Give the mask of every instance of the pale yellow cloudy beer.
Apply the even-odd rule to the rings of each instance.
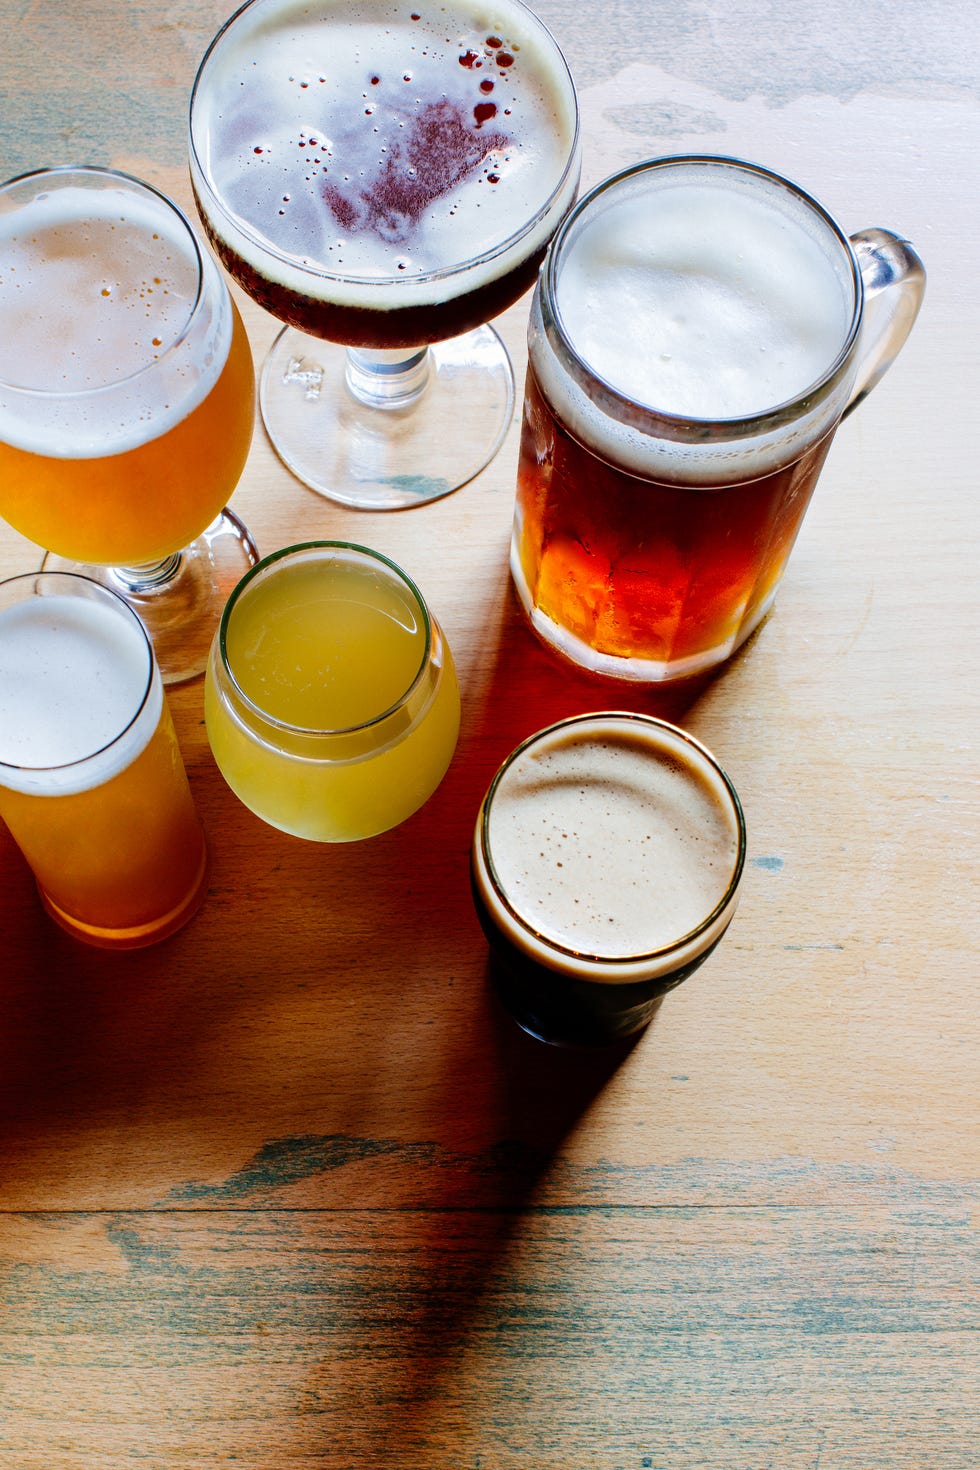
[[[136,948],[162,939],[186,923],[202,902],[206,879],[206,850],[151,645],[138,618],[118,596],[84,577],[42,572],[0,582],[0,814],[32,869],[45,910],[70,934],[104,948]]]
[[[322,842],[347,842],[374,836],[403,822],[432,796],[450,765],[459,732],[461,700],[450,646],[414,584],[397,566],[369,548],[339,542],[316,542],[286,548],[267,557],[249,572],[229,599],[212,650],[204,686],[208,736],[219,769],[243,803],[264,820],[295,836]]]

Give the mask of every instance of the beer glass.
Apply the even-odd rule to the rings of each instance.
[[[798,186],[761,167],[731,158],[664,157],[627,169],[601,184],[577,205],[558,232],[536,287],[529,326],[529,357],[511,557],[513,581],[532,626],[547,644],[596,674],[649,683],[699,674],[721,663],[754,631],[769,610],[837,424],[875,386],[912,327],[924,291],[924,268],[908,242],[877,228],[848,237],[820,205]]]
[[[254,420],[254,376],[245,331],[220,272],[178,208],[149,185],[107,168],[63,167],[30,173],[0,185],[0,512],[17,530],[48,551],[46,569],[80,571],[123,595],[141,615],[151,636],[165,683],[202,673],[224,598],[258,554],[239,519],[223,508],[245,466]]]
[[[191,99],[189,152],[192,182],[205,228],[222,263],[259,304],[285,323],[260,376],[260,404],[266,428],[281,459],[305,485],[343,504],[374,509],[402,509],[446,495],[475,476],[494,455],[512,420],[514,392],[510,360],[497,334],[486,323],[531,287],[546,246],[577,191],[580,163],[576,93],[562,54],[547,28],[518,0],[501,0],[490,12],[471,0],[415,11],[387,0],[366,0],[353,7],[340,0],[250,0],[217,34],[201,63]]]
[[[491,949],[491,974],[500,998],[522,1028],[543,1041],[567,1045],[599,1045],[634,1035],[647,1025],[665,993],[693,974],[717,945],[735,914],[745,854],[745,823],[736,790],[711,753],[690,734],[664,721],[628,712],[610,711],[571,717],[531,736],[508,757],[494,778],[477,816],[470,868],[475,907]]]
[[[68,933],[96,947],[126,949],[147,946],[175,932],[193,916],[205,895],[207,862],[204,836],[196,815],[153,650],[140,619],[122,598],[106,587],[76,574],[39,572],[0,581],[0,814],[33,871],[44,909]]]
[[[273,553],[246,575],[227,603],[213,647],[204,687],[207,731],[217,766],[241,801],[267,823],[293,835],[320,842],[347,842],[369,837],[402,823],[434,793],[450,764],[458,735],[460,715],[458,684],[449,646],[413,582],[395,564],[368,548],[340,542],[310,542]]]

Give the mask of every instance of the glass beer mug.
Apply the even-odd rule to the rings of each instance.
[[[653,684],[702,673],[721,663],[750,636],[769,610],[838,422],[877,384],[909,334],[923,296],[926,273],[908,241],[874,228],[847,237],[827,212],[798,186],[761,167],[730,158],[686,156],[651,160],[614,175],[587,195],[563,222],[538,280],[529,324],[529,360],[511,559],[512,576],[531,625],[545,641],[596,674]]]

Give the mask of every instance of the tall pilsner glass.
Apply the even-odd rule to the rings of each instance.
[[[225,598],[258,554],[239,519],[223,508],[240,477],[250,445],[254,416],[254,374],[246,334],[219,269],[178,207],[145,182],[102,168],[66,167],[33,172],[0,185],[0,516],[49,553],[44,569],[80,571],[122,595],[144,620],[165,682],[202,673]]]
[[[33,871],[43,907],[60,926],[77,939],[105,949],[134,949],[155,943],[179,930],[198,910],[207,889],[207,851],[153,652],[142,622],[122,599],[105,587],[79,575],[40,572],[0,581],[0,815]]]
[[[551,32],[518,0],[500,0],[489,10],[474,0],[410,7],[383,0],[250,0],[218,33],[200,66],[190,106],[190,169],[197,202],[210,239],[226,268],[262,306],[286,324],[264,366],[259,397],[265,425],[280,457],[305,484],[340,503],[374,509],[403,508],[439,498],[470,480],[493,457],[511,421],[515,389],[508,355],[488,322],[531,286],[546,247],[577,192],[580,163],[576,90]]]

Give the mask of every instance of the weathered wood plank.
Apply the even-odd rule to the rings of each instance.
[[[582,1209],[519,1212],[305,1211],[110,1214],[6,1219],[0,1225],[6,1308],[0,1335],[0,1451],[16,1466],[140,1462],[186,1466],[234,1462],[260,1467],[396,1463],[408,1467],[629,1467],[816,1466],[973,1467],[980,1424],[969,1388],[979,1323],[968,1213],[896,1210]],[[915,1382],[914,1396],[894,1422],[896,1386]]]
[[[744,154],[799,178],[852,229],[873,223],[901,228],[919,245],[931,276],[925,310],[900,363],[838,435],[771,619],[719,679],[676,700],[616,690],[615,700],[678,717],[715,749],[735,778],[749,814],[750,860],[742,907],[726,943],[627,1054],[591,1059],[541,1051],[495,1011],[465,873],[469,828],[490,773],[515,742],[550,719],[613,702],[613,694],[559,667],[526,635],[506,580],[519,422],[496,460],[470,487],[417,515],[364,518],[321,501],[288,476],[260,430],[234,503],[265,550],[317,535],[368,542],[414,575],[443,622],[459,663],[464,711],[459,755],[437,798],[401,831],[346,851],[314,850],[266,829],[232,799],[210,761],[197,682],[172,694],[181,742],[213,853],[212,891],[196,923],[153,953],[108,957],[72,944],[44,920],[18,855],[0,831],[0,1210],[0,1465],[3,1470],[206,1470],[231,1465],[274,1470],[976,1470],[980,1460],[976,931],[980,837],[976,466],[980,459],[975,287],[980,271],[973,192],[980,127],[971,6],[794,4],[535,0],[564,43],[580,84],[587,183],[646,154],[692,150]],[[229,8],[220,0],[0,1],[0,175],[79,157],[130,169],[191,207],[184,151],[187,95],[198,56]],[[40,551],[0,525],[0,575],[34,567]],[[527,300],[498,322],[522,381]],[[242,303],[257,361],[276,327]]]

